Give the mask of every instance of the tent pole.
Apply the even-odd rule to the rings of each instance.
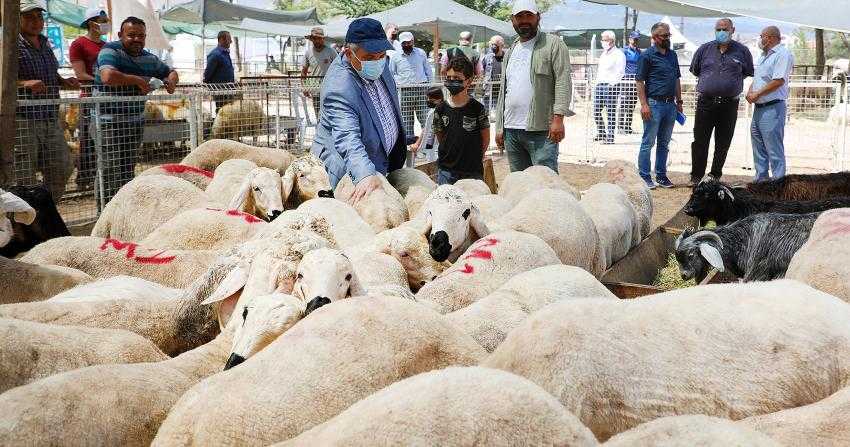
[[[629,12],[629,8],[627,5],[625,8],[625,14],[623,34],[623,39],[622,48],[626,48],[628,45],[628,30]]]
[[[204,24],[202,20],[201,36],[202,40],[202,47],[201,66],[201,70],[205,70],[206,53],[205,44],[205,22]]]
[[[440,56],[439,49],[440,51],[440,33],[439,24],[435,22],[433,35],[434,37],[434,43],[433,45],[435,69],[435,79],[439,76],[441,71]]]

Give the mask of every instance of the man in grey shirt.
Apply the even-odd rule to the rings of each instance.
[[[322,27],[313,27],[309,36],[305,36],[313,45],[305,51],[301,74],[305,87],[309,86],[313,92],[305,91],[305,94],[312,97],[313,106],[317,117],[319,116],[320,102],[320,97],[318,93],[318,89],[321,84],[322,78],[326,73],[331,63],[337,56],[336,51],[331,47],[325,44],[324,32]],[[309,74],[312,78],[308,80],[306,79]]]
[[[722,170],[734,133],[740,96],[743,89],[743,78],[753,76],[754,70],[752,56],[748,48],[732,39],[735,29],[731,19],[724,18],[717,21],[715,27],[715,40],[702,45],[695,53],[690,66],[691,73],[698,77],[697,87],[698,97],[694,127],[694,140],[692,144],[692,164],[690,186],[699,182],[705,174],[712,130],[715,138],[715,148],[710,175],[718,180],[722,175]]]

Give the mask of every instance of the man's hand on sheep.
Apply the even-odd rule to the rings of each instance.
[[[374,174],[363,178],[356,186],[353,193],[349,199],[348,203],[354,207],[360,200],[364,199],[374,191],[382,188],[382,185],[378,176]]]

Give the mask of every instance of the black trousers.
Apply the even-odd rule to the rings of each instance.
[[[694,140],[692,144],[692,164],[691,179],[695,181],[701,180],[705,174],[711,136],[714,131],[715,147],[710,174],[719,179],[722,175],[722,171],[734,133],[737,116],[738,100],[717,103],[705,98],[700,98],[697,103],[693,132],[694,132]]]

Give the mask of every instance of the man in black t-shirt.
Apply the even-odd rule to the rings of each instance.
[[[489,126],[489,118],[487,112],[482,104],[468,95],[474,70],[471,62],[466,57],[456,57],[449,62],[446,74],[445,86],[451,95],[451,106],[448,101],[440,104],[435,110],[432,128],[439,142],[437,184],[452,184],[461,179],[483,179],[483,157],[490,143]]]

